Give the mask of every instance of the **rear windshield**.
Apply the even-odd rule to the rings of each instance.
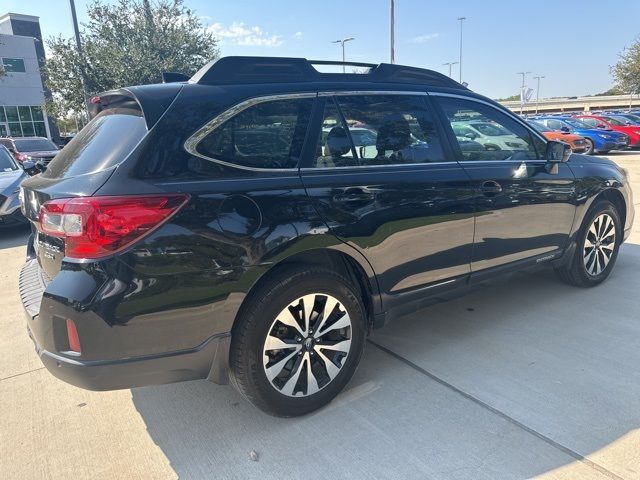
[[[69,177],[105,170],[122,162],[145,135],[147,131],[146,123],[139,110],[114,108],[101,112],[82,129],[58,154],[49,165],[43,176],[52,178]]]
[[[43,138],[41,139],[16,139],[14,140],[17,151],[22,152],[52,151],[58,149],[54,143],[47,139]]]
[[[0,172],[14,171],[19,168],[11,155],[6,148],[0,147]]]

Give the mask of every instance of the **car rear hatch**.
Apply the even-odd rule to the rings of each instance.
[[[177,84],[136,87],[106,93],[92,99],[92,119],[49,164],[44,172],[24,181],[21,192],[23,213],[32,225],[32,235],[33,252],[46,277],[53,279],[60,270],[65,254],[65,249],[69,236],[53,234],[41,224],[43,206],[58,201],[80,197],[91,197],[109,178],[117,167],[129,157],[143,143],[147,134],[173,100],[182,86]]]

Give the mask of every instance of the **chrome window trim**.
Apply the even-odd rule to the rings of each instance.
[[[427,96],[427,91],[396,91],[388,90],[390,91],[378,90],[363,90],[343,91],[337,90],[339,91],[322,91],[318,92],[318,97],[337,96],[360,95],[408,95]]]
[[[350,169],[356,170],[378,168],[383,168],[381,169],[402,167],[409,168],[414,168],[417,166],[424,166],[437,165],[441,166],[450,165],[457,165],[462,162],[450,161],[445,162],[426,162],[418,163],[396,164],[369,165],[351,166],[322,167],[306,167],[300,168],[300,172],[305,172],[328,171]]]
[[[300,169],[301,172],[328,171],[348,169],[352,169],[356,170],[360,169],[381,168],[410,167],[425,165],[451,165],[460,163],[455,160],[450,161],[432,162],[422,162],[403,164],[366,165],[331,167],[305,167]],[[318,92],[318,97],[345,96],[380,95],[396,95],[419,96],[428,96],[427,91],[408,91],[404,90],[400,91],[392,90],[356,90],[346,91],[322,91]],[[430,113],[435,116],[435,112]]]
[[[217,158],[207,156],[198,152],[197,149],[198,144],[210,133],[232,117],[249,108],[255,105],[272,101],[307,98],[317,98],[317,92],[304,92],[300,93],[295,93],[268,95],[255,97],[245,100],[235,105],[224,111],[209,121],[186,140],[183,146],[187,152],[202,159],[223,165],[228,167],[251,171],[268,172],[294,172],[298,171],[298,167],[288,168],[272,168],[252,167],[239,165]]]
[[[482,104],[492,108],[497,111],[508,116],[516,121],[541,140],[546,144],[550,141],[544,137],[544,136],[532,127],[527,124],[524,120],[509,110],[505,108],[505,110],[501,110],[491,103],[474,97],[440,92],[428,92],[428,96],[441,97],[446,97],[457,98]]]

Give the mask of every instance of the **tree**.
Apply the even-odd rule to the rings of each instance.
[[[519,101],[520,99],[520,93],[512,95],[511,96],[495,100],[498,101],[502,102],[505,101]]]
[[[631,94],[640,94],[640,38],[637,38],[629,48],[625,48],[623,52],[619,57],[619,61],[612,68],[612,73],[616,82],[616,86],[623,92]]]
[[[183,0],[119,0],[114,4],[109,4],[102,0],[97,0],[88,7],[89,22],[82,24],[80,33],[83,51],[80,56],[73,39],[60,36],[49,38],[47,42],[49,53],[44,69],[45,81],[53,96],[53,101],[48,103],[48,111],[55,116],[61,117],[84,111],[83,77],[86,94],[90,96],[99,92],[127,86],[162,82],[162,72],[173,71],[191,75],[207,62],[218,55],[216,38],[203,26],[200,19],[194,12],[183,5]]]

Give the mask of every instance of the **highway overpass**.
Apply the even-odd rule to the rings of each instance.
[[[629,95],[614,95],[610,96],[599,96],[558,98],[540,99],[537,107],[537,111],[546,113],[563,112],[578,112],[609,109],[628,109],[630,105],[635,108],[640,108],[640,98],[635,94],[632,99]],[[520,101],[501,101],[502,104],[515,112],[520,113]],[[533,101],[523,107],[523,113],[536,113],[536,103],[534,99]]]

